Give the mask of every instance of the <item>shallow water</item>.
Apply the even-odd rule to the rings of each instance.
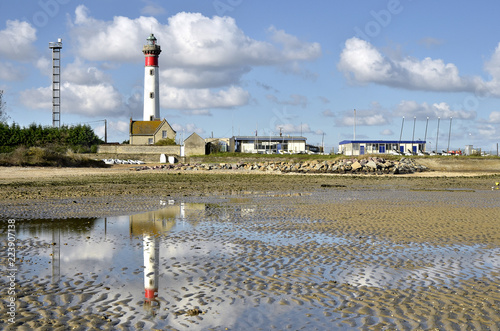
[[[33,291],[19,299],[24,309],[46,322],[54,320],[75,324],[84,329],[93,325],[108,327],[112,325],[132,328],[217,329],[330,329],[395,327],[399,329],[425,328],[447,326],[444,321],[436,325],[417,314],[413,315],[414,308],[400,312],[397,307],[410,297],[417,296],[427,288],[449,297],[448,288],[461,289],[464,283],[477,281],[497,285],[500,266],[500,247],[492,245],[470,244],[434,245],[416,242],[398,244],[373,236],[334,235],[306,228],[296,232],[296,226],[322,221],[301,218],[283,219],[279,211],[288,208],[280,200],[261,196],[253,199],[229,200],[216,203],[191,203],[179,201],[162,201],[157,211],[139,214],[105,218],[64,220],[17,220],[19,283],[21,287],[33,287]],[[403,201],[408,192],[390,192],[332,191],[315,193],[303,198],[303,202],[367,200],[384,198],[394,202]],[[474,205],[463,191],[458,202],[451,194],[445,198],[449,204]],[[434,192],[415,192],[414,199],[432,200]],[[402,301],[395,305],[383,303],[391,299]],[[492,209],[493,197],[485,206]],[[499,325],[494,320],[483,325]],[[427,304],[421,301],[422,309],[426,310]]]

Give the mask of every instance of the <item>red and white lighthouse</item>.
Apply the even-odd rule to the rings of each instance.
[[[144,91],[144,98],[143,121],[150,121],[161,118],[160,117],[159,73],[158,58],[161,51],[160,45],[155,44],[157,40],[152,33],[147,39],[147,43],[143,48],[143,52],[145,56],[145,68]]]

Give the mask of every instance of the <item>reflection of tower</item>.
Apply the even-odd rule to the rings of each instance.
[[[52,234],[52,283],[55,284],[59,282],[60,280],[60,244],[61,230],[58,226],[57,228],[53,229]]]
[[[147,45],[144,45],[143,50],[145,57],[145,68],[144,91],[144,97],[143,120],[146,121],[152,121],[160,118],[159,87],[159,73],[158,58],[161,51],[160,45],[155,44],[157,40],[152,33],[147,39]]]
[[[145,298],[144,305],[147,306],[154,312],[155,308],[159,306],[159,302],[157,301],[158,291],[158,280],[159,258],[159,239],[157,235],[144,234],[143,240],[144,260],[145,269],[144,270],[144,276]]]
[[[185,211],[185,204],[186,203],[182,202],[180,204],[180,211],[179,215],[182,220],[184,220],[186,218]]]

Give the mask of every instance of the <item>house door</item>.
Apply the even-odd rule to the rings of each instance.
[[[417,153],[417,146],[413,145],[415,146],[412,146],[412,149],[413,153]]]
[[[381,144],[379,147],[379,153],[385,153],[386,151],[386,146]]]
[[[360,155],[364,155],[365,153],[365,147],[366,146],[362,145],[360,147]]]

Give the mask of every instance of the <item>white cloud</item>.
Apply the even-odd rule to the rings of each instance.
[[[380,133],[381,135],[386,136],[390,136],[394,134],[395,133],[391,130],[389,129],[385,129],[381,132]]]
[[[305,43],[301,41],[296,37],[292,35],[288,34],[283,30],[278,30],[273,26],[268,29],[272,35],[271,38],[274,42],[282,46],[283,51],[283,55],[286,59],[291,60],[305,60],[307,61],[318,58],[321,54],[321,47],[319,43]]]
[[[81,60],[77,58],[74,62],[67,65],[64,69],[64,76],[65,80],[71,83],[82,85],[97,85],[111,82],[110,76],[93,66],[90,66],[86,64]]]
[[[125,121],[108,121],[107,124],[107,132],[108,138],[112,132],[113,133],[118,132],[123,134],[124,133],[128,134],[129,133],[129,129],[130,123]],[[104,124],[97,126],[94,129],[95,134],[100,137],[104,140],[105,132],[105,128]]]
[[[20,67],[16,66],[9,62],[0,62],[0,80],[7,81],[13,81],[20,80],[25,77],[24,76],[24,72]]]
[[[485,62],[484,68],[486,72],[488,72],[492,77],[496,79],[500,79],[500,43],[499,43],[496,48],[493,54],[489,60]]]
[[[68,83],[64,83],[61,87],[61,95],[64,95],[61,101],[61,112],[84,115],[90,117],[114,115],[123,115],[126,108],[122,101],[122,97],[110,84],[82,85]],[[21,92],[21,102],[26,106],[33,109],[52,109],[52,91],[51,87],[32,89]]]
[[[328,117],[336,117],[336,114],[330,110],[328,109],[329,110],[324,110],[322,113],[323,116]]]
[[[75,19],[73,23],[71,31],[72,39],[75,40],[77,53],[81,58],[91,61],[132,62],[139,62],[143,58],[142,47],[151,31],[158,31],[160,25],[156,19],[152,17],[140,17],[136,19],[132,19],[121,16],[114,17],[113,21],[109,22],[98,20],[89,16],[89,10],[83,5],[79,5],[75,11]]]
[[[170,85],[176,87],[205,88],[227,86],[239,83],[242,75],[250,71],[253,66],[281,66],[285,65],[298,66],[300,61],[312,61],[321,55],[320,44],[304,42],[280,30],[270,29],[272,42],[254,40],[245,35],[237,26],[233,18],[216,16],[209,18],[199,13],[191,13],[181,12],[169,18],[166,25],[160,23],[155,18],[142,16],[136,19],[118,16],[114,17],[112,21],[102,21],[91,18],[86,7],[81,5],[77,8],[72,34],[77,41],[77,53],[84,59],[93,61],[140,62],[142,57],[141,49],[151,31],[155,33],[159,46],[164,45],[160,58],[160,68],[163,78],[168,79]],[[95,51],[98,46],[99,52]]]
[[[182,112],[187,115],[202,116],[212,116],[212,112],[210,110],[206,109],[193,109],[191,110],[183,110]]]
[[[238,68],[214,68],[216,69],[205,68],[201,70],[197,68],[174,68],[161,70],[161,80],[167,82],[169,86],[174,86],[180,88],[212,88],[226,86],[230,83],[239,83],[242,75],[248,73],[252,68],[243,66]]]
[[[52,109],[52,89],[49,87],[42,87],[38,88],[27,90],[20,92],[20,99],[21,103],[28,107],[32,109]]]
[[[476,93],[481,96],[487,96],[500,97],[500,42],[496,48],[494,52],[489,60],[485,62],[484,66],[484,70],[491,76],[491,80],[486,82],[478,78],[475,79],[476,87]]]
[[[477,128],[477,132],[478,134],[484,141],[496,139],[500,138],[500,133],[497,127],[497,126],[489,124],[485,124],[483,125],[479,125]]]
[[[414,115],[418,119],[422,120],[428,117],[433,118],[441,117],[442,118],[447,118],[451,117],[459,119],[471,120],[476,118],[477,115],[475,111],[457,110],[453,110],[447,103],[443,102],[439,103],[435,103],[431,105],[425,102],[420,104],[415,101],[411,101],[403,100],[396,107],[394,113],[395,116],[401,116],[414,117]]]
[[[335,120],[337,126],[354,126],[354,121],[356,121],[356,126],[374,126],[385,125],[390,123],[390,117],[388,113],[377,108],[365,110],[356,110],[356,116],[354,119],[354,111],[352,110],[347,111],[343,112],[341,117],[337,117],[336,122]]]
[[[340,56],[340,60],[337,66],[338,70],[344,73],[349,80],[362,84],[369,83],[375,83],[395,87],[410,89],[433,91],[474,91],[477,83],[476,79],[472,79],[461,77],[457,68],[453,63],[445,63],[440,59],[435,60],[430,58],[426,58],[422,60],[410,57],[406,57],[402,59],[392,59],[384,56],[372,45],[366,41],[354,37],[347,40],[344,48]]]
[[[337,67],[339,71],[343,72],[350,82],[364,84],[371,83],[413,90],[459,92],[469,92],[481,96],[500,97],[500,42],[489,60],[485,61],[484,70],[491,76],[488,82],[478,76],[470,77],[461,76],[457,67],[452,63],[446,63],[440,59],[432,59],[428,57],[421,60],[411,57],[395,57],[385,56],[368,42],[354,37],[345,41],[345,46],[341,53]]]
[[[137,63],[139,68],[143,62],[142,48],[148,35],[153,31],[160,45],[164,45],[160,58],[161,108],[166,109],[177,109],[199,115],[211,116],[209,109],[230,108],[247,104],[251,98],[249,92],[238,86],[242,77],[255,66],[281,66],[287,63],[299,64],[299,62],[313,60],[322,54],[318,43],[303,42],[281,30],[271,29],[271,41],[257,41],[246,36],[231,17],[206,17],[198,13],[179,13],[169,18],[167,24],[160,23],[155,18],[142,16],[134,19],[116,15],[112,20],[106,21],[94,18],[83,4],[76,8],[73,19],[69,22],[70,34],[74,44],[75,61],[64,67],[61,107],[63,111],[90,116],[121,115],[134,115],[142,110],[142,92],[136,91],[127,97],[123,96],[113,87],[111,78],[106,72],[106,66],[114,68],[124,63]],[[47,87],[22,91],[22,102],[32,109],[51,109],[51,89]],[[25,39],[31,42],[35,36],[28,23],[12,21],[8,30],[23,28]],[[35,63],[42,73],[50,73],[50,60],[42,58]],[[147,5],[154,5],[153,1],[146,1]]]
[[[317,97],[325,104],[329,104],[330,102],[331,101],[327,98],[322,96]]]
[[[160,5],[152,1],[145,0],[146,5],[141,10],[141,14],[146,15],[155,16],[162,15],[166,13],[166,10]]]
[[[185,139],[189,137],[194,132],[200,135],[204,134],[206,132],[201,128],[197,127],[194,123],[189,123],[185,125],[184,126],[176,123],[172,124],[172,128],[177,132],[177,139],[181,139],[181,136],[184,131],[184,135],[183,139]]]
[[[425,47],[430,48],[437,46],[439,46],[443,44],[443,41],[439,39],[431,37],[426,37],[419,40],[418,43],[425,46]]]
[[[232,86],[225,90],[214,91],[209,89],[179,89],[167,86],[163,84],[160,88],[161,96],[160,104],[162,108],[179,109],[195,109],[220,108],[230,108],[243,105],[247,103],[250,97],[248,92],[239,87]]]
[[[52,76],[52,61],[45,57],[41,57],[35,62],[35,66],[43,75],[48,76],[50,76],[52,79],[51,74]]]
[[[311,129],[310,125],[306,123],[298,124],[297,125],[290,123],[283,123],[285,124],[280,124],[275,126],[273,130],[275,134],[279,133],[281,127],[281,131],[284,136],[290,135],[305,134],[310,133],[319,135],[323,133],[323,131],[321,130],[315,130]]]
[[[0,53],[0,57],[20,61],[27,61],[36,58],[36,51],[33,44],[36,40],[36,29],[32,27],[30,23],[17,20],[7,20],[6,25],[6,29],[0,31]]]
[[[500,124],[500,111],[492,111],[489,116],[488,121],[488,123],[496,124]]]
[[[295,94],[291,94],[289,100],[282,100],[284,101],[278,100],[277,96],[271,95],[266,95],[267,99],[275,103],[283,105],[298,106],[303,107],[301,108],[306,108],[308,101],[307,97],[302,95]]]

